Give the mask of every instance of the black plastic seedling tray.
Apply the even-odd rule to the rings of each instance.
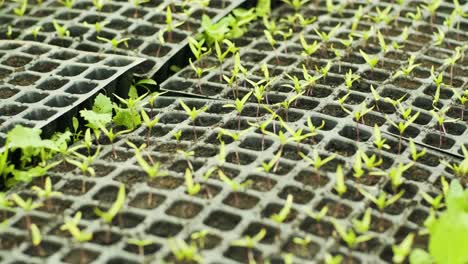
[[[105,3],[101,11],[97,10],[91,1],[79,0],[75,2],[72,9],[67,8],[57,1],[47,0],[40,5],[35,2],[28,5],[28,15],[21,18],[15,16],[13,10],[18,4],[6,2],[0,11],[0,20],[2,24],[0,31],[0,38],[7,38],[8,24],[13,26],[11,38],[23,40],[30,40],[91,52],[100,52],[142,57],[148,59],[137,68],[135,74],[141,77],[163,79],[169,74],[169,67],[183,60],[185,66],[187,54],[183,49],[187,46],[187,37],[203,31],[201,24],[201,18],[205,13],[215,22],[228,14],[235,8],[241,5],[246,0],[214,0],[209,2],[209,6],[203,7],[195,2],[160,0],[152,0],[137,7],[127,0],[116,1]],[[183,21],[187,21],[173,30],[172,34],[165,33],[165,43],[159,43],[159,31],[166,29],[166,10],[169,5],[172,9],[174,25]],[[59,25],[64,26],[70,31],[70,37],[59,38],[53,24],[53,20],[57,21]],[[97,38],[97,37],[120,40],[128,38],[127,46],[122,42],[116,47]],[[182,12],[184,5],[193,12],[188,16]],[[97,32],[94,24],[99,22],[103,29]],[[38,27],[42,28],[36,36],[31,32]],[[88,22],[88,26],[83,24]]]
[[[43,135],[48,136],[67,127],[71,127],[72,116],[76,116],[79,110],[92,104],[94,98],[97,93],[106,91],[110,94],[116,93],[122,96],[128,94],[128,88],[132,81],[132,69],[141,63],[145,59],[117,55],[92,53],[80,51],[27,41],[17,41],[1,40],[0,45],[0,70],[1,74],[0,97],[0,145],[4,144],[6,133],[16,125],[21,125],[43,129]]]
[[[294,129],[303,128],[309,116],[314,123],[326,122],[324,128],[314,137],[297,145],[291,142],[284,146],[277,170],[267,173],[260,170],[262,163],[270,161],[280,149],[279,141],[254,129],[247,131],[236,141],[224,136],[226,160],[222,165],[218,158],[220,144],[217,138],[220,129],[237,132],[238,115],[235,111],[223,108],[224,102],[195,99],[183,99],[189,107],[209,107],[196,120],[194,126],[180,105],[178,98],[159,97],[153,108],[146,108],[147,112],[161,121],[153,128],[148,141],[148,131],[144,126],[116,140],[114,149],[117,156],[113,158],[113,147],[104,139],[100,140],[103,148],[93,166],[97,173],[95,178],[87,177],[69,165],[63,164],[48,173],[54,183],[53,189],[64,193],[61,197],[53,198],[51,207],[32,211],[28,214],[43,232],[43,247],[48,254],[38,258],[24,228],[26,214],[19,210],[9,212],[9,223],[1,232],[0,256],[4,259],[34,263],[43,261],[77,263],[80,252],[84,252],[87,261],[94,263],[141,263],[138,249],[127,242],[132,238],[149,239],[154,242],[145,247],[146,261],[156,263],[165,260],[174,260],[167,239],[190,241],[190,234],[202,230],[209,232],[199,252],[207,263],[248,263],[248,252],[245,248],[233,246],[232,242],[246,235],[254,236],[264,227],[268,235],[251,251],[259,264],[268,260],[281,262],[282,255],[292,253],[297,264],[323,260],[325,253],[342,254],[352,263],[391,263],[391,245],[401,242],[409,232],[418,233],[431,208],[417,193],[424,191],[433,194],[439,194],[440,175],[452,177],[439,162],[440,154],[429,149],[427,159],[421,159],[405,174],[406,182],[402,187],[406,192],[402,199],[381,213],[357,191],[357,185],[376,196],[382,188],[390,193],[388,177],[364,176],[358,184],[351,175],[357,147],[368,154],[374,153],[384,159],[383,169],[410,162],[410,152],[405,143],[400,154],[396,152],[394,139],[384,136],[393,148],[379,153],[372,144],[372,135],[364,129],[359,143],[349,133],[354,125],[349,121],[304,109],[291,110],[288,126]],[[346,226],[354,219],[361,216],[368,207],[372,208],[371,240],[350,251],[334,237],[333,218]],[[94,213],[94,207],[108,208],[114,200],[120,183],[125,183],[127,196],[123,210],[112,224],[110,243],[105,238],[108,228]],[[168,172],[167,176],[149,180],[134,158],[134,150],[127,145],[128,140],[138,145],[150,143],[145,152],[154,162],[161,162],[161,170]],[[83,213],[80,228],[94,233],[94,239],[79,246],[58,229],[65,219],[79,211]],[[298,157],[297,149],[310,156],[316,150],[323,158],[337,153],[337,157],[318,172],[313,170],[310,164]],[[247,188],[234,191],[214,174],[207,180],[202,180],[207,171],[218,166],[230,178],[237,182],[253,181]],[[202,191],[194,197],[187,194],[184,179],[184,172],[189,162],[194,169],[194,180],[202,184]],[[269,114],[262,111],[260,117],[256,117],[256,104],[249,103],[240,117],[243,130],[248,122],[255,123],[268,119]],[[344,166],[348,191],[342,198],[334,192],[335,170],[338,165]],[[294,196],[292,210],[285,222],[279,224],[268,218],[284,206],[288,193]],[[42,184],[40,178],[26,186],[18,186],[9,191],[25,197],[35,196],[29,187]],[[327,214],[320,222],[306,215],[305,211],[319,212],[326,205],[330,208]],[[309,238],[311,242],[305,248],[293,243],[293,237]],[[428,237],[424,235],[416,235],[415,247],[425,247]],[[194,156],[185,159],[177,150],[194,151]],[[280,130],[276,121],[269,126],[268,131]],[[180,141],[174,140],[174,133],[180,130],[182,134]],[[81,191],[85,180],[85,191]]]
[[[262,21],[253,24],[247,34],[235,42],[241,48],[241,60],[249,71],[248,78],[255,82],[265,77],[260,65],[267,65],[271,76],[275,78],[265,92],[269,104],[279,103],[296,95],[294,90],[284,85],[294,85],[287,75],[297,76],[300,80],[304,78],[302,65],[305,64],[309,74],[319,76],[318,69],[331,62],[331,67],[327,77],[319,79],[310,92],[300,97],[298,105],[328,115],[349,119],[361,108],[361,103],[365,103],[367,108],[374,107],[373,111],[365,117],[365,124],[372,127],[375,123],[384,131],[398,137],[398,132],[386,118],[396,123],[402,120],[401,115],[385,98],[396,100],[405,96],[401,105],[405,110],[412,107],[414,113],[420,111],[420,115],[416,121],[403,136],[413,138],[416,143],[454,155],[461,155],[461,145],[468,146],[467,112],[466,107],[459,104],[454,90],[460,95],[465,91],[468,80],[464,73],[468,72],[468,54],[466,49],[464,58],[454,68],[454,78],[450,80],[450,67],[442,62],[453,55],[456,47],[463,47],[468,39],[466,32],[468,23],[467,19],[462,19],[460,29],[456,28],[457,22],[451,29],[443,28],[447,37],[441,46],[433,46],[431,26],[427,20],[414,23],[403,15],[409,12],[416,12],[416,5],[411,2],[392,10],[392,15],[401,14],[397,19],[399,27],[380,25],[379,30],[383,33],[387,46],[394,42],[404,46],[400,50],[376,53],[381,49],[376,35],[367,42],[355,41],[353,48],[346,48],[340,41],[347,40],[353,21],[354,14],[359,5],[354,5],[354,9],[345,9],[342,16],[329,14],[323,1],[319,8],[303,8],[300,13],[306,16],[317,16],[316,22],[303,28],[297,28],[293,38],[282,42],[280,36],[276,36],[278,44],[273,50],[263,32],[264,27]],[[220,68],[214,53],[196,63],[201,68],[216,67],[199,79],[189,65],[163,83],[161,89],[183,95],[220,99],[235,99],[238,93],[240,98],[253,88],[241,75],[237,85],[231,87],[222,79],[222,75],[231,76],[234,58],[227,59]],[[442,86],[437,107],[441,109],[451,106],[447,114],[447,120],[455,120],[445,124],[446,131],[440,144],[440,134],[436,119],[430,112],[436,89],[431,76],[432,65],[436,74],[443,73],[444,83],[452,85],[453,90],[447,85]],[[315,41],[322,42],[313,29],[326,32],[337,26],[338,28],[328,44],[344,54],[340,57],[330,51],[326,53],[319,51],[308,57],[304,55],[299,36],[303,34],[309,45]],[[406,67],[411,54],[415,56],[415,63],[419,64],[408,77],[393,77],[392,74],[402,67]],[[445,2],[441,5],[445,11],[439,13],[433,27],[440,27],[453,8],[453,4]],[[359,53],[360,48],[373,56],[379,56],[380,60],[375,69],[371,70]],[[345,75],[350,70],[360,77],[349,90],[345,85]],[[390,4],[381,2],[366,6],[364,14],[375,15],[377,6],[382,10]],[[294,11],[284,6],[275,10],[271,19],[280,19]],[[345,106],[353,113],[350,115],[343,111],[338,103],[338,99],[349,93]],[[357,28],[356,34],[363,34],[371,27],[363,18]],[[404,27],[408,27],[409,39],[403,42],[401,36]],[[381,99],[377,103],[371,91],[371,84]],[[253,94],[249,101],[256,102]]]

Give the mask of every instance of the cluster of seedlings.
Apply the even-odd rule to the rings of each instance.
[[[462,74],[466,68],[466,3],[437,1],[352,2],[285,0],[283,5],[272,11],[270,1],[258,1],[256,8],[235,10],[232,15],[204,28],[204,33],[187,41],[195,59],[189,59],[186,67],[162,84],[162,89],[222,99],[214,100],[169,97],[163,92],[150,92],[156,81],[145,79],[133,82],[127,96],[98,94],[91,109],[80,110],[78,118],[72,118],[73,129],[42,140],[38,129],[16,126],[8,134],[0,160],[0,173],[12,191],[1,196],[3,228],[0,232],[0,257],[13,252],[19,261],[47,259],[75,263],[136,263],[158,261],[173,263],[306,263],[314,260],[323,263],[466,263],[468,259],[464,244],[468,243],[467,210],[468,151],[466,145],[467,78]]]
[[[125,0],[66,0],[62,1],[48,0],[26,1],[28,0],[14,1],[1,1],[0,12],[0,20],[3,24],[0,28],[0,39],[16,39],[36,41],[58,46],[71,48],[84,51],[117,54],[147,58],[146,62],[138,67],[136,73],[142,76],[151,77],[164,66],[166,62],[177,56],[176,61],[184,58],[180,55],[174,56],[185,46],[187,37],[192,35],[210,26],[244,1],[238,0],[136,0],[129,1]]]

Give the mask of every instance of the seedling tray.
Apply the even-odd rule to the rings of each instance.
[[[296,95],[294,91],[284,85],[295,85],[286,75],[295,76],[303,80],[302,65],[306,63],[309,74],[319,76],[318,70],[331,62],[331,67],[327,77],[319,80],[310,93],[301,96],[298,103],[313,110],[343,118],[351,119],[356,111],[360,111],[362,102],[368,107],[374,107],[373,111],[365,117],[365,123],[369,126],[379,125],[383,131],[398,137],[398,131],[388,122],[387,118],[396,123],[402,120],[401,114],[385,101],[386,96],[396,101],[405,95],[402,105],[405,109],[412,106],[413,112],[420,111],[420,116],[406,132],[404,137],[412,137],[417,144],[440,150],[451,155],[461,155],[461,145],[468,145],[467,115],[466,106],[460,106],[453,89],[460,95],[466,90],[468,79],[464,73],[468,71],[468,58],[466,49],[464,58],[455,65],[452,82],[450,75],[450,67],[442,62],[454,54],[455,47],[463,47],[468,39],[467,29],[468,19],[461,19],[459,30],[455,21],[453,28],[442,27],[444,19],[448,17],[453,9],[452,3],[444,2],[441,7],[444,11],[438,13],[433,26],[427,16],[420,22],[414,23],[403,15],[411,12],[415,13],[417,5],[409,0],[402,7],[396,6],[392,11],[391,15],[401,14],[397,19],[399,26],[378,24],[373,31],[381,31],[388,46],[393,42],[405,46],[398,51],[380,52],[377,35],[366,42],[355,40],[352,48],[347,48],[339,41],[346,41],[351,30],[354,14],[359,6],[358,3],[345,9],[342,16],[328,13],[324,2],[317,8],[313,5],[307,5],[300,10],[303,16],[317,16],[316,22],[303,28],[297,28],[293,38],[282,42],[279,36],[275,36],[278,43],[274,50],[263,33],[264,27],[262,21],[253,24],[250,31],[235,42],[241,49],[241,60],[249,72],[248,78],[254,81],[261,80],[264,76],[260,65],[267,64],[271,77],[275,77],[265,94],[269,100],[261,103],[272,104],[279,103]],[[201,68],[216,67],[198,79],[189,65],[163,83],[160,89],[184,95],[203,97],[214,99],[235,99],[238,89],[239,99],[253,88],[241,75],[236,88],[228,86],[221,76],[225,75],[231,78],[231,72],[234,62],[234,58],[226,59],[221,68],[214,54],[195,63]],[[446,131],[440,144],[437,121],[430,112],[436,89],[431,76],[432,65],[437,73],[443,73],[444,84],[452,84],[453,90],[442,85],[438,108],[453,106],[447,113],[447,119],[459,119],[445,124]],[[314,30],[328,32],[337,25],[336,33],[328,43],[343,54],[340,58],[330,51],[325,53],[320,50],[310,56],[304,56],[299,37],[302,33],[308,44],[321,41]],[[392,77],[395,72],[402,67],[407,66],[411,55],[415,56],[418,65],[409,77]],[[431,27],[443,28],[446,37],[441,46],[434,46]],[[371,70],[359,52],[360,49],[380,58],[375,70]],[[376,15],[376,8],[384,9],[390,4],[381,2],[365,5],[364,14]],[[350,70],[361,78],[348,90],[345,84],[345,74]],[[293,13],[286,5],[274,10],[272,18],[277,20]],[[356,34],[361,34],[370,29],[370,24],[364,18],[357,26]],[[349,90],[350,94],[344,104],[352,113],[352,116],[343,111],[338,103],[338,99],[346,95]],[[401,36],[404,27],[408,27],[409,39],[403,42]],[[382,99],[376,102],[371,91],[371,84]],[[249,101],[256,102],[253,94]]]
[[[100,12],[90,1],[79,0],[75,2],[72,9],[68,9],[58,2],[53,0],[45,0],[39,7],[35,2],[28,5],[27,17],[19,18],[13,14],[13,9],[18,6],[13,3],[5,3],[0,12],[0,20],[4,23],[0,34],[0,38],[7,38],[7,25],[14,25],[12,39],[31,40],[85,51],[126,55],[146,58],[147,60],[137,68],[135,73],[142,77],[164,79],[169,73],[169,66],[183,62],[185,67],[187,53],[184,49],[187,45],[187,37],[203,31],[201,27],[201,18],[203,14],[209,15],[214,23],[228,14],[235,8],[241,5],[246,0],[213,0],[206,9],[194,2],[184,3],[193,11],[189,17],[183,13],[182,8],[184,1],[152,0],[137,7],[127,0],[109,2],[105,4]],[[174,25],[182,21],[186,21],[184,24],[174,29],[169,40],[169,33],[165,34],[165,43],[159,43],[158,33],[166,27],[166,10],[167,6],[172,6]],[[70,37],[59,38],[53,25],[54,18],[62,26],[66,27],[70,32]],[[120,40],[128,37],[127,45],[120,43],[116,49],[110,44],[98,39],[97,36],[108,39]],[[104,27],[98,33],[94,25],[97,21]],[[42,27],[36,38],[31,31],[37,27]],[[91,25],[85,27],[84,22]]]
[[[0,132],[0,146],[3,146],[6,137],[6,133],[16,125],[39,128],[43,130],[43,135],[48,136],[67,127],[71,127],[72,116],[77,116],[80,109],[91,105],[96,94],[105,90],[110,94],[126,95],[132,80],[132,69],[142,63],[144,59],[117,55],[92,53],[80,51],[27,41],[1,40],[0,45]]]
[[[422,191],[439,195],[440,176],[454,177],[439,162],[439,153],[429,150],[426,159],[420,159],[406,175],[405,194],[402,199],[381,213],[357,191],[357,185],[376,196],[382,188],[389,192],[388,178],[367,176],[357,183],[352,176],[351,168],[358,148],[369,154],[375,153],[384,159],[383,168],[387,169],[400,163],[410,163],[410,152],[405,144],[400,154],[396,153],[394,140],[385,136],[392,148],[380,153],[373,146],[370,132],[363,128],[361,140],[357,143],[349,133],[354,126],[351,121],[302,109],[294,109],[294,118],[286,123],[293,129],[303,128],[309,115],[315,124],[324,121],[325,125],[318,135],[298,145],[290,143],[284,146],[277,170],[269,173],[258,170],[262,163],[270,161],[280,149],[279,141],[254,129],[244,132],[237,142],[225,136],[221,137],[226,144],[226,162],[220,166],[218,159],[220,146],[217,137],[221,128],[233,132],[237,131],[238,114],[223,107],[224,102],[195,99],[182,100],[190,107],[209,107],[196,119],[194,127],[176,98],[158,97],[154,107],[145,109],[149,114],[159,118],[159,124],[153,128],[148,141],[148,130],[143,126],[115,141],[114,149],[117,156],[113,158],[113,147],[101,139],[102,150],[93,166],[97,173],[95,178],[88,177],[64,163],[47,174],[52,178],[54,189],[63,193],[62,197],[53,198],[51,207],[34,210],[28,214],[43,232],[43,250],[48,253],[41,257],[37,257],[37,251],[31,244],[24,226],[26,215],[20,210],[8,211],[9,219],[7,226],[1,230],[0,257],[13,261],[78,263],[81,251],[87,257],[85,262],[102,263],[139,263],[138,249],[127,242],[130,238],[149,239],[154,243],[145,247],[146,262],[175,261],[168,245],[168,239],[189,241],[192,233],[203,230],[209,234],[199,252],[207,263],[248,263],[248,252],[245,248],[233,246],[232,242],[246,235],[254,236],[264,227],[268,234],[252,250],[253,256],[260,264],[267,260],[281,261],[282,255],[292,253],[297,264],[323,260],[325,253],[342,254],[351,263],[391,263],[391,245],[401,242],[410,231],[417,234],[429,212],[430,206],[424,202],[418,192]],[[334,236],[332,218],[347,226],[357,217],[361,217],[368,206],[373,207],[371,233],[375,238],[350,251]],[[108,208],[114,200],[120,183],[125,183],[127,196],[124,208],[112,224],[110,243],[105,240],[108,227],[99,220],[93,211],[95,207]],[[149,147],[143,151],[155,161],[161,162],[162,169],[170,175],[150,181],[135,159],[134,150],[127,145],[127,140],[139,145],[149,142]],[[79,246],[63,232],[59,231],[59,225],[79,211],[83,213],[80,229],[95,233],[93,240]],[[252,180],[252,184],[245,189],[234,191],[214,174],[207,181],[203,180],[204,173],[219,165],[227,176],[237,182]],[[318,151],[322,157],[338,154],[336,158],[318,172],[297,155],[297,149],[310,156],[313,151]],[[202,183],[202,191],[196,196],[187,195],[184,180],[184,172],[189,160],[194,169],[194,181]],[[255,123],[267,119],[269,114],[262,111],[260,117],[256,117],[256,104],[249,103],[240,117],[243,130],[249,122]],[[279,224],[268,218],[283,207],[288,194],[295,195],[292,210],[285,222]],[[348,193],[340,198],[334,191],[335,178],[334,173],[338,165],[343,165]],[[39,178],[26,186],[17,186],[8,192],[19,194],[23,197],[36,197],[29,188],[34,185],[42,186]],[[330,209],[321,222],[307,216],[305,210],[320,211],[326,204]],[[426,247],[428,236],[416,235],[415,247]],[[311,238],[311,242],[305,247],[294,244],[293,237]],[[194,151],[194,156],[185,158],[175,150]],[[173,134],[181,129],[181,141],[175,141]],[[267,130],[280,129],[278,123],[274,121]],[[81,191],[84,180],[85,192]],[[149,194],[153,198],[148,202]]]

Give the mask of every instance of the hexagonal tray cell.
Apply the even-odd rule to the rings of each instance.
[[[95,95],[104,88],[113,89],[108,85],[116,80],[130,78],[132,69],[144,60],[142,59],[109,54],[93,54],[60,48],[34,42],[2,40],[0,44],[0,50],[8,50],[9,58],[4,60],[0,69],[5,69],[10,75],[5,77],[5,81],[0,88],[0,109],[1,115],[8,118],[1,122],[0,129],[3,133],[7,133],[9,127],[21,120],[26,120],[29,125],[40,129],[57,121],[71,110],[77,108],[85,102],[93,99]]]
[[[193,1],[152,0],[135,5],[127,1],[116,1],[105,4],[100,8],[96,8],[91,2],[83,1],[77,1],[73,3],[71,8],[56,3],[52,0],[45,0],[40,3],[29,3],[25,15],[28,19],[21,17],[15,16],[12,10],[18,7],[13,3],[5,3],[0,12],[0,21],[6,21],[2,24],[17,25],[11,36],[2,31],[0,35],[0,39],[12,39],[34,41],[57,46],[70,48],[74,50],[93,52],[104,54],[117,54],[144,57],[148,60],[136,68],[136,72],[139,76],[149,78],[153,77],[162,79],[166,78],[170,66],[180,62],[179,58],[184,56],[184,50],[188,43],[188,37],[201,33],[204,29],[201,25],[202,15],[208,15],[214,23],[229,14],[232,10],[249,1],[243,0],[217,0],[207,1],[207,5],[201,2]],[[15,56],[0,59],[0,64],[18,68],[27,63],[28,56]],[[62,27],[70,32],[68,36],[59,37],[54,26],[54,19]],[[170,30],[166,32],[166,16],[168,7],[171,11],[172,23]],[[55,58],[61,60],[69,60],[69,54],[56,54]],[[31,30],[16,30],[16,28],[26,28]],[[112,45],[113,40],[120,43],[117,45]],[[83,9],[87,12],[74,12]],[[38,32],[31,29],[41,28]],[[165,38],[162,43],[159,36]],[[96,23],[102,26],[100,30]],[[44,72],[47,68],[41,68]]]

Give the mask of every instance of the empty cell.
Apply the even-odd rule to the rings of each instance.
[[[60,51],[53,53],[51,56],[51,58],[59,60],[69,60],[77,56],[79,54],[68,51]]]
[[[99,69],[95,69],[90,73],[85,76],[85,78],[93,80],[105,80],[109,78],[115,74],[117,72],[114,70],[107,69],[101,68],[97,68]]]
[[[18,93],[19,91],[20,90],[10,88],[8,87],[0,87],[0,99],[7,99],[12,97]]]
[[[16,68],[23,67],[27,64],[32,60],[32,58],[20,55],[12,55],[2,61],[2,64],[5,65]]]
[[[77,66],[73,65],[75,66],[67,66],[63,68],[63,69],[58,72],[59,75],[67,77],[75,76],[79,75],[87,69],[86,67],[82,66]]]
[[[53,110],[41,109],[36,109],[32,110],[24,116],[25,119],[37,121],[45,120],[57,113],[57,112]]]
[[[13,105],[5,105],[0,108],[0,116],[13,116],[18,114],[25,110],[26,108],[25,106]]]
[[[98,86],[94,83],[93,82],[81,81],[82,82],[77,82],[72,84],[66,91],[67,93],[76,94],[85,94],[91,91]]]
[[[44,73],[49,72],[55,69],[59,66],[59,64],[51,61],[39,61],[35,63],[34,64],[33,66],[29,68],[29,70]]]
[[[132,63],[132,61],[127,59],[119,58],[111,58],[104,62],[105,65],[113,67],[123,67],[128,65]]]
[[[57,107],[59,108],[72,106],[73,104],[77,99],[77,98],[69,96],[65,96],[57,95],[50,99],[45,103],[46,106],[53,107]]]
[[[43,90],[56,90],[62,87],[69,82],[67,81],[69,80],[65,79],[52,78],[47,80],[46,80],[41,83],[37,86],[38,89]]]
[[[40,101],[45,98],[48,94],[44,93],[32,92],[28,92],[26,93],[17,99],[18,102],[25,103],[35,103]]]
[[[16,75],[8,82],[11,84],[19,86],[28,86],[33,84],[40,79],[40,76],[35,75],[27,73],[21,73]]]

